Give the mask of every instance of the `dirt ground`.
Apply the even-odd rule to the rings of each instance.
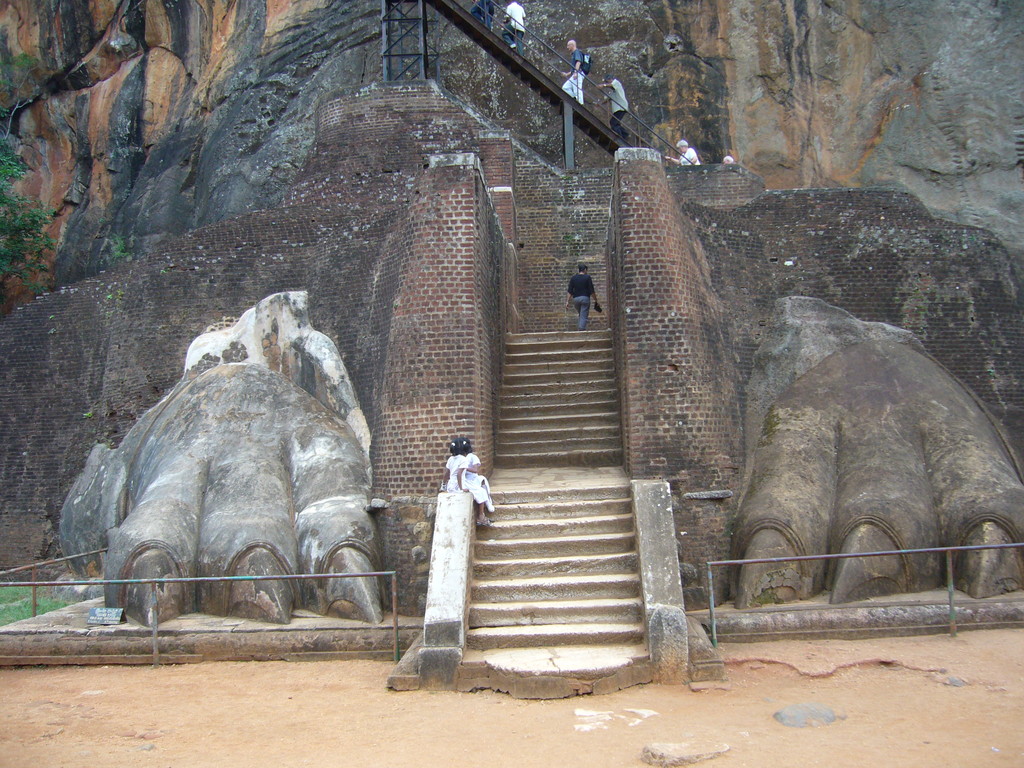
[[[414,768],[572,766],[641,766],[640,751],[651,742],[727,745],[730,750],[705,765],[767,767],[780,766],[1024,766],[1024,630],[997,630],[921,638],[740,644],[724,647],[730,680],[720,688],[695,692],[685,687],[639,686],[610,695],[550,701],[524,701],[488,691],[471,694],[387,691],[384,686],[391,664],[365,661],[301,663],[216,663],[170,667],[29,668],[0,670],[0,765],[4,768],[78,766],[152,766],[156,768],[345,766],[349,768]],[[829,725],[800,728],[782,726],[772,715],[785,706],[810,702],[826,705],[842,717]]]

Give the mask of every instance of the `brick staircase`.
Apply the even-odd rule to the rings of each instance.
[[[474,547],[466,651],[459,673],[459,689],[493,688],[526,698],[544,698],[609,691],[652,680],[644,638],[643,612],[629,483],[619,467],[565,470],[566,488],[543,488],[544,474],[534,478],[529,470],[495,470],[492,486],[496,507],[492,528],[478,528]]]
[[[495,463],[497,467],[619,466],[622,462],[619,404],[610,330],[577,332],[510,334],[506,339],[506,353]]]

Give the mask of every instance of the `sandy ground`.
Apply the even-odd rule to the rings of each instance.
[[[171,667],[31,668],[0,670],[0,766],[46,768],[61,766],[152,766],[160,768],[333,766],[387,768],[579,766],[639,766],[642,747],[653,742],[729,745],[729,752],[705,764],[725,766],[1024,766],[1024,631],[997,630],[942,637],[727,645],[729,682],[720,688],[695,692],[685,687],[646,685],[604,696],[551,701],[522,701],[489,691],[470,694],[385,691],[390,664],[377,662],[217,663]],[[844,718],[826,726],[794,728],[778,724],[772,714],[788,705],[809,702],[826,705]]]

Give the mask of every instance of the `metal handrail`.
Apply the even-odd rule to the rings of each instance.
[[[16,567],[8,570],[0,571],[0,577],[10,574],[30,570],[32,582],[36,581],[37,571],[39,567],[65,562],[83,557],[104,553],[108,550],[104,548],[74,555],[57,558]],[[37,586],[33,586],[31,591],[32,601],[32,617],[37,616],[38,606]]]
[[[393,570],[356,573],[300,574],[204,577],[174,577],[147,579],[84,579],[61,581],[1,582],[0,587],[34,587],[75,586],[149,584],[151,588],[150,601],[150,615],[152,627],[152,650],[155,666],[159,665],[158,627],[159,623],[157,608],[157,586],[162,584],[228,582],[243,582],[273,580],[292,580],[296,581],[313,579],[336,578],[391,577],[391,587],[393,651],[395,663],[400,660],[397,601],[397,572]]]
[[[938,553],[946,553],[947,590],[948,594],[950,636],[956,637],[957,633],[954,579],[953,552],[960,552],[999,549],[1012,549],[1024,547],[1024,542],[1013,543],[894,550],[853,553],[845,553],[737,560],[706,561],[706,571],[708,580],[709,610],[712,644],[717,648],[717,625],[715,607],[713,574],[712,567],[742,565],[848,559],[849,558]]]

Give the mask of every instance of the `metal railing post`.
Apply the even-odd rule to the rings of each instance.
[[[152,631],[152,643],[153,667],[159,666],[158,623],[158,613],[157,582],[151,582],[150,605],[150,615]]]
[[[713,572],[710,563],[707,566],[707,573],[709,604],[709,610],[711,633],[711,640],[713,647],[718,647],[716,618],[715,609],[715,599],[713,581]]]
[[[37,599],[37,586],[33,585],[31,589],[32,601],[32,617],[36,617],[38,604]],[[31,578],[33,582],[37,582],[37,568],[34,564],[31,570]]]
[[[394,658],[396,664],[400,659],[400,652],[398,628],[397,597],[397,572],[392,572],[391,577],[391,589],[392,611]]]
[[[952,550],[946,550],[947,585],[949,604],[949,631],[951,637],[957,637],[956,611],[954,601],[954,583],[953,560],[953,554]]]

